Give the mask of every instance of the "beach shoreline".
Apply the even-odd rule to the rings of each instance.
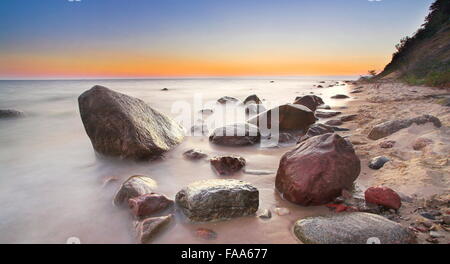
[[[430,225],[429,230],[439,232],[444,236],[439,239],[439,243],[450,243],[450,235],[437,222],[422,216],[423,212],[430,211],[444,215],[448,215],[449,211],[450,189],[450,138],[450,108],[440,104],[439,94],[448,96],[449,89],[442,89],[408,85],[396,82],[386,82],[366,83],[355,82],[347,84],[353,98],[342,111],[344,115],[358,115],[354,121],[345,122],[342,126],[351,130],[344,134],[353,144],[357,154],[361,160],[362,171],[356,182],[357,186],[355,193],[363,194],[364,190],[372,186],[386,186],[398,192],[402,198],[402,206],[398,212],[397,222],[416,231],[419,243],[432,243],[427,232],[417,232],[416,226]],[[368,134],[374,126],[387,121],[417,117],[425,114],[431,115],[440,119],[443,127],[437,128],[430,124],[418,125],[414,124],[391,135],[377,140],[368,139]],[[368,164],[371,159],[383,155],[391,160],[380,170],[369,169]],[[414,144],[419,139],[426,139],[428,143],[423,149],[415,150]],[[394,143],[392,148],[381,148],[380,143],[390,141]]]

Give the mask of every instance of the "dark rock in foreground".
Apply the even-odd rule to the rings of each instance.
[[[86,131],[91,140],[93,146],[96,151],[107,156],[117,156],[123,158],[128,158],[138,160],[158,157],[182,142],[184,135],[183,128],[167,116],[153,109],[143,101],[111,90],[101,86],[96,86],[80,95],[78,99],[81,117]]]
[[[298,144],[296,148],[286,153],[281,159],[276,178],[276,187],[286,200],[305,206],[314,205],[322,205],[332,201],[341,194],[343,189],[350,189],[360,172],[360,161],[355,152],[352,146],[348,141],[336,134],[329,133],[311,138]]]
[[[379,156],[372,159],[369,163],[369,168],[376,170],[381,169],[385,164],[386,163],[390,161],[389,158],[383,156]]]
[[[254,215],[258,209],[259,205],[259,192],[255,187],[248,183],[242,181],[230,179],[214,179],[195,182],[189,185],[176,194],[176,202],[182,209],[184,213],[191,221],[200,222],[224,220],[244,216]]]
[[[137,218],[147,217],[155,213],[167,208],[173,204],[173,201],[166,197],[166,196],[154,193],[149,193],[151,194],[146,194],[138,197],[129,199],[128,204],[134,216],[139,217]]]
[[[366,190],[364,196],[365,194],[365,199],[367,203],[368,203],[385,206],[385,207],[397,210],[401,207],[401,199],[399,195],[393,190],[387,187],[371,187]]]
[[[0,110],[0,119],[5,118],[17,118],[24,117],[25,115],[23,112],[15,110],[9,109],[3,109],[5,110]]]
[[[231,146],[244,146],[256,144],[260,141],[261,136],[257,127],[251,124],[238,123],[215,129],[211,135],[210,134],[209,140],[213,143],[218,145]]]
[[[237,156],[219,156],[211,159],[210,162],[215,171],[220,175],[224,176],[231,175],[239,171],[243,168],[244,168],[246,164],[246,160],[244,158]]]
[[[311,110],[314,111],[316,111],[317,107],[324,104],[324,101],[319,97],[315,95],[308,95],[301,97],[297,97],[294,103],[295,104],[297,104],[305,106]]]
[[[255,94],[248,96],[244,101],[243,103],[246,104],[252,103],[255,104],[262,104],[262,102],[259,97]]]
[[[313,111],[304,106],[300,105],[290,104],[286,104],[272,109],[265,112],[249,120],[248,122],[255,125],[259,127],[266,127],[270,129],[274,126],[278,125],[280,131],[305,130],[316,121]],[[278,114],[278,124],[272,124],[272,113]]]
[[[418,117],[406,119],[399,120],[395,120],[382,123],[374,127],[371,131],[368,136],[369,139],[376,140],[386,137],[402,129],[410,127],[413,124],[422,125],[430,122],[434,124],[434,126],[440,128],[442,125],[439,119],[433,116],[429,115],[423,115]]]
[[[148,218],[136,223],[136,230],[139,242],[143,244],[150,242],[163,228],[169,224],[173,217],[172,213],[171,215],[165,216]]]
[[[366,244],[371,242],[385,244],[413,244],[417,242],[413,232],[399,224],[378,215],[366,213],[358,213],[343,213],[326,217],[313,217],[304,219],[297,221],[294,227],[294,232],[299,240],[306,244]]]
[[[151,193],[157,188],[157,183],[152,179],[148,177],[139,175],[135,175],[128,178],[121,186],[115,196],[113,203],[118,206],[132,198],[136,198],[136,197]]]
[[[334,133],[335,130],[331,127],[327,125],[321,124],[315,124],[311,126],[310,127],[305,135],[301,137],[298,143],[302,142],[308,139],[316,136],[325,134],[330,133]]]

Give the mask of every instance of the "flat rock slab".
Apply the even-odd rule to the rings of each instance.
[[[189,220],[196,222],[201,222],[227,220],[232,218],[244,216],[254,215],[258,209],[259,205],[259,190],[247,182],[231,179],[213,179],[195,182],[189,185],[176,194],[176,201]]]
[[[442,125],[439,119],[433,116],[429,115],[424,115],[413,118],[398,120],[396,120],[385,122],[375,126],[371,131],[368,136],[369,139],[376,140],[386,137],[402,129],[410,127],[413,124],[422,125],[430,122],[434,124],[434,126],[440,128]]]
[[[323,217],[314,217],[298,220],[294,226],[294,233],[299,240],[306,244],[366,244],[371,241],[378,241],[382,244],[412,244],[417,242],[413,232],[399,224],[389,220],[381,216],[373,214],[355,212],[357,213],[344,213]]]

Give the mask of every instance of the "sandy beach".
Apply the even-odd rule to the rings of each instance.
[[[450,235],[437,222],[423,217],[420,213],[431,211],[447,215],[450,211],[448,202],[450,197],[450,109],[440,104],[439,98],[432,98],[443,93],[448,95],[449,89],[440,89],[425,87],[408,86],[402,83],[381,82],[372,84],[363,84],[355,83],[349,86],[350,90],[358,92],[351,93],[353,99],[343,111],[345,115],[356,114],[357,119],[344,123],[343,127],[351,129],[347,134],[362,162],[362,171],[357,181],[357,191],[364,192],[366,188],[373,186],[385,186],[393,189],[401,195],[403,204],[397,216],[390,216],[405,226],[410,227],[417,233],[419,243],[429,243],[427,232],[421,232],[413,227],[417,226],[421,227],[425,226],[430,230],[440,231],[445,237],[439,239],[440,243],[450,243]],[[370,131],[375,125],[388,121],[416,117],[424,114],[428,114],[439,118],[442,123],[442,128],[436,128],[430,123],[423,125],[414,124],[387,137],[377,140],[371,140],[367,137]],[[381,170],[372,170],[367,165],[371,159],[378,156],[384,156],[390,159]],[[414,144],[419,139],[428,139],[426,146],[419,150],[414,150]],[[395,141],[392,148],[383,148],[379,145],[388,141]],[[421,228],[417,229],[425,231]]]

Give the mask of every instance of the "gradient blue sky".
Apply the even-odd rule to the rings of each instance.
[[[157,76],[204,75],[283,75],[340,74],[363,74],[369,69],[382,69],[390,59],[395,45],[402,37],[412,34],[422,24],[432,0],[384,0],[379,2],[364,0],[196,0],[82,0],[76,3],[65,0],[0,0],[0,59],[0,78],[22,77]]]

